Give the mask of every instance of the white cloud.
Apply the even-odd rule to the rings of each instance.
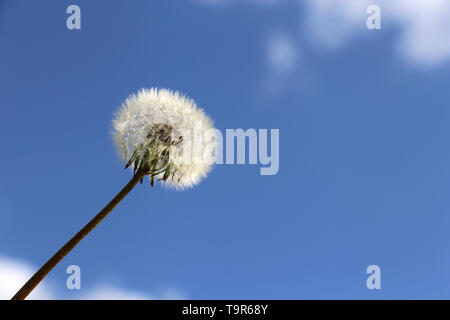
[[[172,300],[187,299],[181,291],[174,289],[164,289],[157,295],[150,294],[126,288],[108,283],[93,286],[93,289],[72,290],[64,292],[58,292],[44,283],[40,283],[26,299],[48,300],[59,299],[69,299],[76,298],[88,300],[147,300],[151,299]],[[10,300],[21,287],[33,274],[37,269],[29,263],[10,257],[0,255],[0,300]]]
[[[330,49],[335,49],[340,47],[360,31],[365,31],[366,9],[370,0],[309,0],[303,1],[306,11],[304,15],[305,19],[303,20],[302,29],[311,40]]]
[[[4,256],[0,256],[0,300],[6,300],[11,299],[14,295],[26,282],[34,273],[35,269],[32,265],[23,261]],[[54,298],[50,290],[46,285],[42,283],[31,293],[28,299],[40,299],[44,300]]]
[[[404,55],[410,60],[429,65],[436,65],[450,59],[450,25],[448,22],[450,15],[450,1],[446,0],[429,0],[425,1],[411,0],[408,2],[403,0],[397,2],[389,3],[391,13],[403,26],[403,32],[399,44],[399,48]]]
[[[97,286],[92,290],[85,294],[81,296],[82,299],[89,300],[177,300],[186,299],[184,294],[177,290],[172,289],[168,289],[164,290],[160,295],[150,295],[146,293],[141,292],[122,288],[114,285],[108,284],[103,284]]]
[[[450,16],[450,0],[289,0],[293,3],[297,3],[302,9],[302,17],[299,16],[303,31],[313,43],[320,44],[324,49],[335,50],[343,47],[359,36],[368,36],[373,32],[385,32],[394,33],[395,49],[406,61],[421,67],[437,66],[450,60],[450,24],[448,20]],[[374,4],[380,6],[383,31],[369,31],[366,27],[366,20],[368,16],[366,12],[367,7]],[[246,3],[275,5],[288,2],[287,0],[245,0]],[[232,0],[197,0],[203,3],[212,4],[239,4],[244,1]]]
[[[109,285],[102,285],[95,288],[82,297],[83,299],[88,300],[151,300],[155,299],[155,298],[144,293],[125,289]]]
[[[307,11],[305,14],[306,22],[303,28],[310,34],[312,39],[329,48],[335,49],[344,46],[357,35],[368,35],[372,32],[381,32],[379,31],[369,31],[366,27],[366,21],[367,17],[366,10],[369,5],[374,4],[380,6],[382,26],[393,26],[398,27],[398,34],[396,34],[396,47],[401,56],[419,66],[434,66],[450,60],[450,25],[448,21],[450,14],[450,1],[446,0],[314,0],[308,0],[305,7]],[[390,29],[386,32],[397,32],[397,30]]]

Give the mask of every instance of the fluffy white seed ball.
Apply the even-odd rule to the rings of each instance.
[[[215,132],[212,121],[203,111],[196,106],[195,102],[179,93],[164,89],[144,89],[128,97],[115,116],[113,123],[113,138],[122,159],[127,163],[127,167],[132,167],[135,172],[143,169],[150,177],[152,186],[154,179],[164,182],[166,186],[182,189],[194,186],[207,176],[213,165],[216,145]]]

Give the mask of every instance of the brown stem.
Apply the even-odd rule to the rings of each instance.
[[[87,224],[47,261],[25,284],[15,295],[11,300],[24,300],[46,275],[90,232],[115,208],[136,185],[144,176],[145,174],[144,170],[139,170],[123,189]]]

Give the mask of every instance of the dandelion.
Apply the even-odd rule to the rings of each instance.
[[[137,95],[130,96],[121,108],[113,121],[114,129],[113,136],[121,157],[126,163],[126,168],[132,167],[135,173],[140,171],[150,176],[150,182],[152,186],[156,180],[165,182],[167,186],[182,189],[194,186],[209,173],[214,159],[215,140],[212,134],[213,127],[212,122],[206,114],[196,106],[192,100],[179,94],[165,89],[141,90]],[[200,142],[201,158],[195,158],[195,152]]]
[[[127,98],[113,119],[113,138],[118,150],[119,154],[125,163],[125,169],[129,168],[133,169],[133,177],[123,189],[86,225],[74,236],[52,257],[40,268],[16,294],[12,300],[23,300],[56,265],[123,200],[126,196],[139,182],[143,182],[145,176],[149,176],[150,184],[153,188],[156,181],[170,188],[181,190],[194,186],[207,176],[212,167],[216,144],[213,132],[214,128],[211,119],[200,109],[196,105],[194,101],[179,93],[164,89],[153,88],[149,90],[145,89]]]

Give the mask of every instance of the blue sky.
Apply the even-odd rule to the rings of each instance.
[[[110,136],[112,114],[128,95],[144,87],[167,87],[188,94],[214,119],[217,128],[276,128],[280,130],[280,173],[261,177],[258,165],[217,165],[209,177],[194,189],[180,193],[140,184],[110,216],[53,270],[39,288],[42,297],[72,299],[108,296],[155,298],[228,299],[447,299],[450,293],[449,201],[450,183],[449,125],[450,33],[447,24],[450,5],[440,0],[391,3],[381,0],[382,30],[366,29],[368,1],[252,1],[214,0],[170,1],[0,1],[0,83],[2,124],[0,130],[0,289],[3,299],[20,287],[27,275],[37,268],[103,207],[131,177],[118,158]],[[66,290],[66,267],[72,264],[81,266],[82,291]],[[82,30],[66,29],[66,7],[73,3],[81,7]],[[373,263],[381,268],[381,290],[366,289],[366,268]]]

